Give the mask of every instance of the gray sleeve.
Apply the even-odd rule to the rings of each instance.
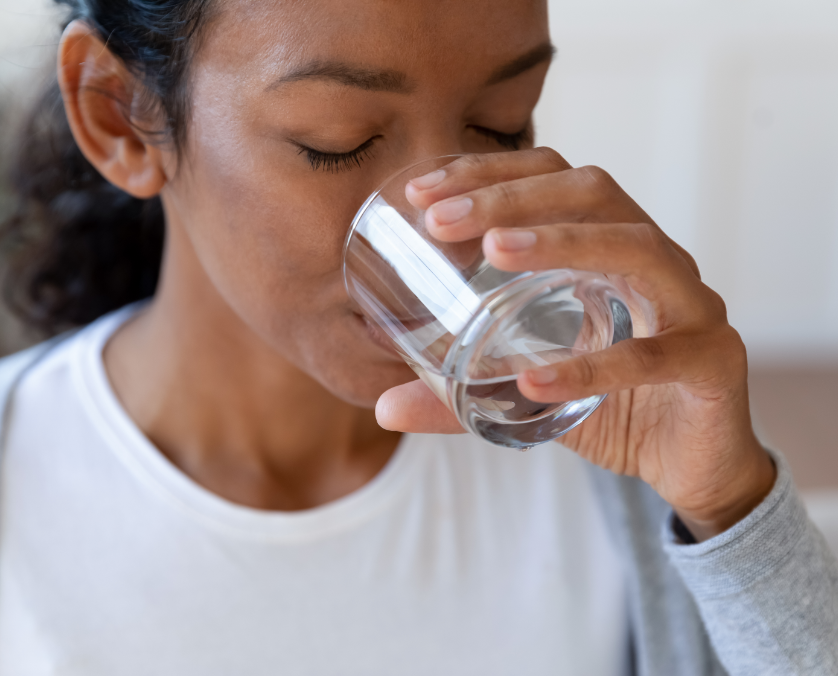
[[[772,492],[750,515],[723,534],[699,544],[681,545],[669,524],[665,530],[665,550],[694,597],[717,654],[731,676],[838,676],[838,563],[820,533],[809,519],[784,459],[772,453],[778,466],[778,477]]]

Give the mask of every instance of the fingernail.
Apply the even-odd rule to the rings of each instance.
[[[556,381],[556,374],[551,370],[529,370],[525,372],[528,379],[533,385],[546,385]]]
[[[506,251],[520,251],[532,247],[536,242],[536,233],[524,230],[496,230],[491,233],[497,248]]]
[[[439,203],[432,206],[430,210],[435,221],[439,224],[450,224],[458,221],[465,217],[473,208],[473,200],[469,198],[462,198],[454,201]]]
[[[445,170],[437,170],[430,173],[410,180],[410,183],[419,190],[424,190],[432,188],[442,182],[446,175]]]

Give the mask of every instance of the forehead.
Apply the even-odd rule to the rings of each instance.
[[[418,77],[474,71],[475,77],[545,41],[548,36],[547,0],[343,0],[218,0],[218,10],[205,33],[197,59],[204,67],[234,75],[241,85],[250,82],[267,86],[286,71],[312,60],[349,62],[361,66],[397,69]]]

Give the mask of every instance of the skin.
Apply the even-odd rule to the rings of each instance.
[[[451,415],[399,359],[376,343],[346,295],[340,273],[341,248],[349,221],[368,193],[395,170],[427,156],[482,152],[450,166],[437,186],[412,189],[408,197],[430,209],[428,225],[440,239],[461,240],[484,236],[484,250],[495,265],[509,270],[574,267],[623,275],[654,307],[658,321],[654,337],[628,341],[593,358],[568,362],[554,369],[552,382],[543,374],[524,374],[518,384],[530,399],[552,401],[614,391],[597,413],[562,441],[582,455],[614,471],[641,476],[667,499],[698,538],[710,537],[741,519],[770,491],[775,468],[755,439],[748,416],[745,349],[726,319],[722,301],[700,281],[695,265],[603,171],[593,168],[571,169],[555,151],[525,149],[508,153],[485,129],[514,134],[527,126],[548,68],[546,2],[477,0],[383,3],[379,0],[323,0],[293,3],[221,0],[192,63],[188,136],[182,153],[137,130],[162,127],[160,115],[144,106],[142,88],[85,23],[70,24],[61,41],[59,77],[71,126],[82,151],[107,179],[137,197],[161,196],[167,217],[167,242],[159,291],[146,309],[111,338],[103,357],[117,397],[143,432],[176,465],[196,481],[225,498],[259,509],[308,509],[348,494],[368,482],[391,457],[402,431],[460,432]],[[300,145],[339,154],[373,139],[359,165],[333,172],[313,169]],[[455,224],[443,226],[442,206],[460,196],[471,199],[471,212]],[[513,250],[503,235],[534,233],[534,245]],[[324,76],[331,61],[362,69],[361,77],[347,78],[345,68]],[[508,66],[535,54],[521,73]]]

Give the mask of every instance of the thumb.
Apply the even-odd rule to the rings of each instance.
[[[381,395],[376,406],[376,417],[380,426],[389,430],[413,433],[448,434],[464,433],[464,431],[454,415],[431,391],[420,379],[389,389]]]

